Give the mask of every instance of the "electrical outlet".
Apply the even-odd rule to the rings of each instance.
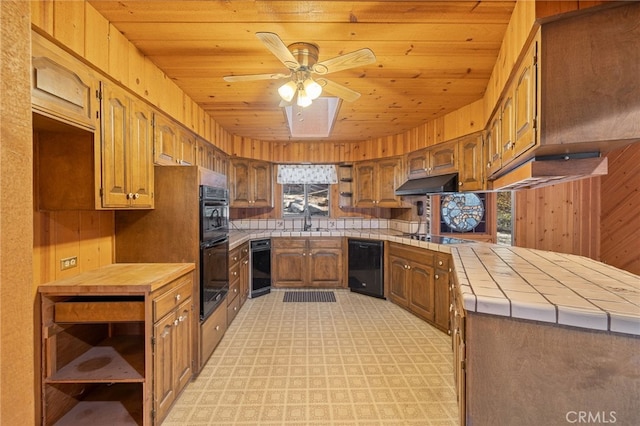
[[[77,256],[73,256],[73,257],[64,258],[60,260],[61,266],[60,264],[61,270],[65,270],[77,267],[78,260],[77,262]]]

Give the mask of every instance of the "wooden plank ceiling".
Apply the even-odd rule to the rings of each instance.
[[[255,32],[274,32],[288,45],[295,42],[310,42],[319,46],[319,61],[364,48],[372,49],[378,60],[373,64],[328,74],[327,78],[363,94],[356,102],[343,102],[331,136],[321,140],[336,141],[361,141],[403,133],[424,123],[482,98],[498,54],[515,2],[511,1],[306,1],[218,0],[194,1],[88,0],[91,4],[227,131],[238,136],[267,141],[290,141],[286,119],[279,105],[278,87],[288,80],[267,80],[229,83],[222,80],[225,75],[288,73],[288,69],[274,56],[256,36]]]

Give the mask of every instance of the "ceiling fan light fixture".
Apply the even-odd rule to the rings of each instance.
[[[311,78],[307,78],[303,83],[305,91],[310,99],[313,100],[317,99],[321,94],[322,92],[322,87],[316,82],[312,79]]]
[[[308,95],[305,89],[301,87],[298,91],[297,98],[297,105],[304,108],[310,106],[312,103],[312,99]]]
[[[296,92],[297,87],[295,83],[296,82],[290,81],[278,88],[278,92],[282,99],[286,102],[291,102]]]

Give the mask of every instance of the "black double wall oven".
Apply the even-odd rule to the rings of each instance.
[[[204,185],[200,185],[200,313],[201,322],[210,316],[219,304],[224,300],[229,288],[228,265],[228,259],[229,243],[228,239],[229,219],[228,189]]]

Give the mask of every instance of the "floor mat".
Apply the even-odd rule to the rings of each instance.
[[[333,291],[286,291],[284,294],[283,302],[336,302],[335,295]]]

